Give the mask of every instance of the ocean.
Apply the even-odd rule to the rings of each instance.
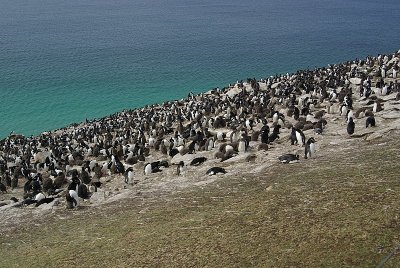
[[[123,110],[185,97],[189,92],[198,93],[250,77],[262,78],[279,73],[293,72],[299,69],[322,67],[328,64],[383,53],[391,53],[400,49],[400,3],[396,0],[377,1],[373,0],[284,0],[280,1],[270,0],[168,0],[78,0],[0,0],[0,138],[6,137],[11,131],[28,136],[65,126],[72,123],[105,116]]]

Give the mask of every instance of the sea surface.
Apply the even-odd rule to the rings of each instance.
[[[279,73],[293,72],[299,69],[322,67],[328,64],[383,53],[391,53],[400,49],[400,2],[396,0],[279,0],[112,0],[0,0],[0,138],[6,137],[11,131],[29,136],[89,119],[102,117],[122,110],[185,97],[190,92],[198,93],[250,77],[262,78]]]

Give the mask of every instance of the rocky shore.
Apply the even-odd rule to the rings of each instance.
[[[45,213],[53,213],[70,208],[92,207],[126,198],[133,198],[144,193],[157,193],[165,190],[179,191],[188,187],[200,187],[216,180],[229,178],[230,174],[256,174],[272,166],[290,162],[311,161],[325,151],[339,150],[353,139],[368,141],[378,139],[400,128],[400,85],[398,81],[400,51],[393,54],[354,60],[313,70],[301,70],[295,73],[276,76],[260,80],[250,79],[238,82],[222,89],[214,89],[199,95],[189,94],[187,98],[133,110],[127,110],[101,119],[84,122],[29,138],[13,134],[0,142],[0,171],[1,175],[0,194],[0,223],[4,226],[12,226],[13,221]]]

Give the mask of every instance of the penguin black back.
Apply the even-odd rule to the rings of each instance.
[[[369,116],[366,120],[366,128],[370,127],[368,126],[375,127],[375,122],[376,124],[374,116]]]
[[[196,157],[198,158],[194,158],[191,162],[190,165],[193,166],[198,166],[205,162],[208,159],[205,157]]]
[[[354,134],[355,126],[355,122],[354,124],[353,118],[349,118],[349,121],[347,125],[347,133],[350,135]]]
[[[214,175],[220,173],[225,174],[227,173],[225,169],[221,167],[213,167],[209,169],[206,173],[208,175]]]

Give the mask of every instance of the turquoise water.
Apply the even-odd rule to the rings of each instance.
[[[312,68],[368,55],[394,52],[400,48],[400,3],[396,0],[381,1],[359,0],[307,0],[297,1],[249,0],[205,0],[201,1],[187,0],[115,0],[67,0],[54,1],[46,0],[0,0],[0,139],[13,131],[27,135],[36,134],[90,118],[98,118],[121,110],[184,97],[191,91],[197,93],[249,77],[261,78],[278,73],[284,73],[306,68]]]

